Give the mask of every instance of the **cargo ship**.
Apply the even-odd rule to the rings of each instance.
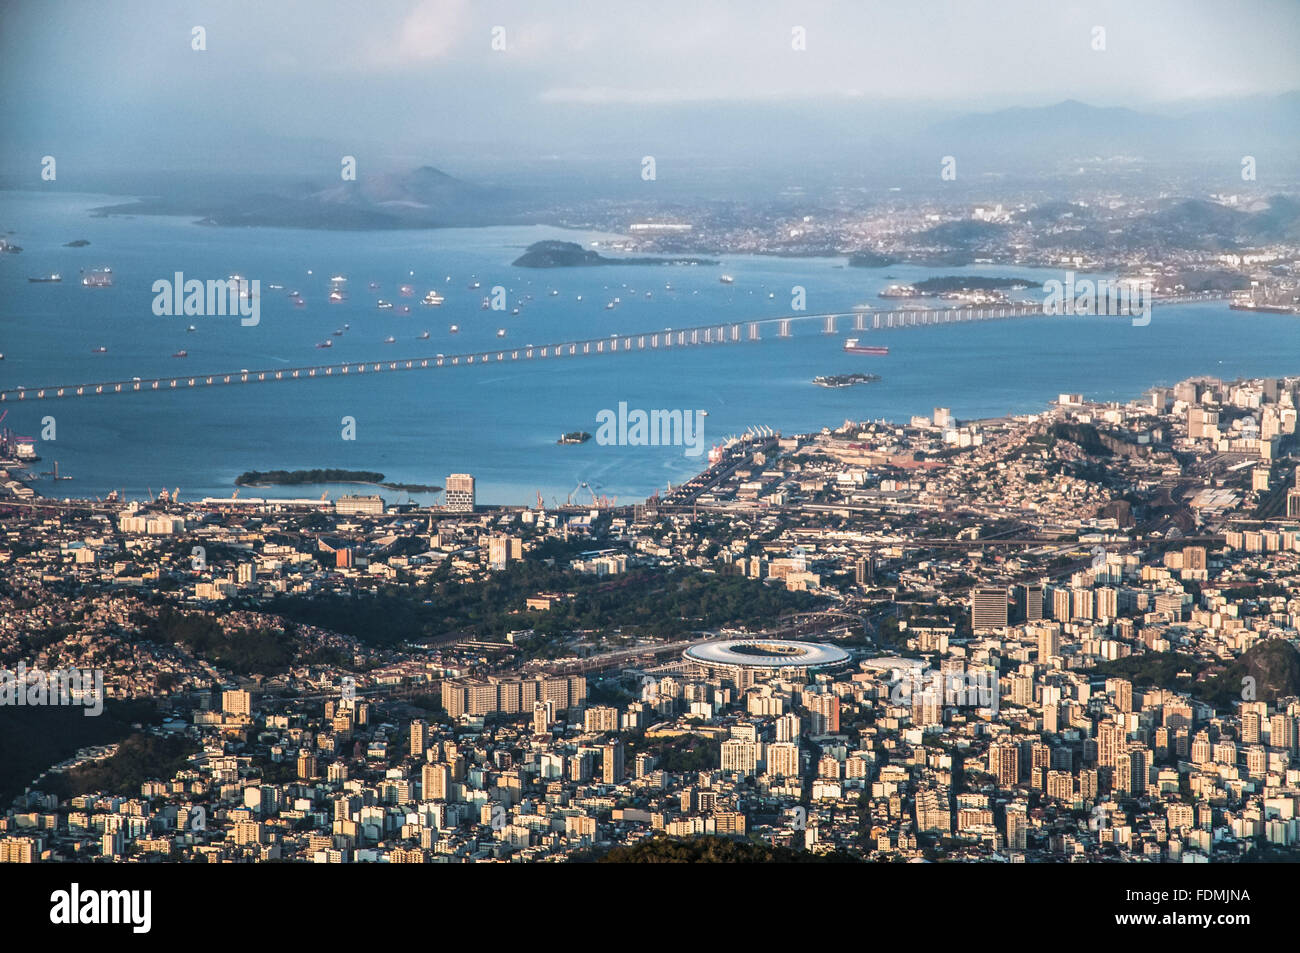
[[[39,283],[57,283],[62,281],[61,274],[56,273],[46,276],[28,277],[28,282]]]
[[[859,344],[859,339],[855,338],[850,338],[845,341],[843,349],[845,353],[859,354],[881,356],[885,356],[889,354],[889,348],[885,346],[879,346],[863,345]]]
[[[1228,306],[1230,310],[1247,311],[1264,313],[1285,314],[1298,314],[1297,309],[1288,305],[1276,304],[1262,304],[1258,303],[1233,301]]]
[[[442,305],[444,301],[444,297],[438,294],[437,290],[430,290],[423,299],[423,304],[427,306],[438,306]]]

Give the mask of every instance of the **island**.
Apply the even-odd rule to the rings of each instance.
[[[531,244],[524,253],[511,264],[518,267],[543,268],[586,267],[605,265],[717,265],[717,261],[692,257],[637,257],[611,258],[603,256],[592,250],[585,249],[577,243],[553,240],[544,240]]]
[[[433,493],[442,491],[442,486],[385,482],[384,474],[373,471],[357,471],[331,468],[306,470],[296,470],[248,471],[239,475],[235,480],[235,486],[263,486],[282,485],[287,486],[321,484],[352,484],[371,485],[411,493]]]
[[[557,441],[557,444],[581,444],[591,439],[591,434],[584,431],[564,433]]]
[[[1024,278],[969,276],[944,276],[925,279],[909,285],[891,286],[880,293],[880,297],[928,297],[945,295],[995,291],[1010,289],[1016,290],[1041,287],[1041,283]]]
[[[87,240],[83,239],[77,239],[64,244],[64,247],[75,248],[86,247],[91,243]]]
[[[841,388],[861,384],[876,382],[881,379],[879,375],[859,373],[836,375],[814,377],[813,383],[819,386],[831,388]]]
[[[897,263],[897,259],[869,250],[863,250],[851,254],[847,262],[850,267],[865,268],[874,268],[885,267]]]

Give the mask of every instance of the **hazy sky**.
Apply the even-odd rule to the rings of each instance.
[[[30,149],[92,154],[99,164],[216,161],[225,146],[233,167],[261,155],[269,167],[291,155],[329,154],[354,142],[393,165],[435,149],[464,154],[477,148],[537,155],[629,147],[648,129],[662,139],[681,116],[680,146],[708,129],[697,117],[719,113],[777,117],[765,135],[780,136],[780,112],[841,113],[889,127],[974,109],[1046,104],[1070,97],[1094,104],[1140,107],[1191,99],[1277,93],[1300,88],[1300,4],[1294,0],[918,0],[800,3],[694,0],[516,2],[512,0],[377,0],[352,4],[318,0],[187,2],[183,0],[0,2],[0,114],[7,166]],[[206,51],[190,48],[194,26],[206,29]],[[806,30],[806,50],[792,50],[793,28]],[[494,27],[504,28],[505,51],[492,49]],[[1105,28],[1105,50],[1093,50],[1094,27]]]

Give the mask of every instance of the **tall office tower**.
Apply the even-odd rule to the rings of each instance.
[[[972,628],[977,630],[982,629],[1005,629],[1008,624],[1009,613],[1008,604],[1008,591],[1006,587],[986,586],[973,589],[971,595]]]
[[[1053,624],[1043,624],[1038,627],[1038,662],[1042,664],[1052,657],[1060,655],[1060,626]]]
[[[554,714],[554,702],[548,699],[534,702],[533,709],[533,729],[535,734],[545,734],[555,719]]]
[[[855,583],[860,587],[865,587],[874,581],[874,562],[871,556],[867,555],[859,558],[855,564]]]
[[[1040,621],[1044,615],[1044,588],[1042,583],[1036,584],[1026,584],[1018,586],[1016,595],[1017,611],[1026,622]]]
[[[811,714],[811,721],[810,732],[814,735],[834,734],[839,732],[840,700],[835,694],[827,693],[804,694],[805,703]]]
[[[1118,710],[1125,713],[1133,711],[1133,683],[1127,679],[1117,678],[1110,678],[1105,681],[1105,691],[1111,695],[1113,703]]]
[[[799,747],[796,742],[784,741],[770,744],[766,746],[767,764],[767,773],[779,777],[795,778],[799,776]]]
[[[604,745],[602,761],[602,782],[606,784],[617,784],[622,782],[625,776],[624,753],[624,747],[621,740],[615,740]]]
[[[1028,805],[1022,802],[1014,802],[1006,807],[1006,829],[1005,838],[1007,848],[1013,850],[1025,850],[1027,846],[1027,836],[1029,828]]]
[[[411,756],[423,761],[428,745],[428,725],[422,720],[416,719],[410,724],[409,743]]]
[[[422,799],[427,800],[448,800],[451,779],[451,770],[449,764],[436,763],[423,765],[421,773],[421,779]]]
[[[1019,781],[1020,772],[1019,767],[1019,746],[1011,743],[999,742],[990,746],[988,753],[988,770],[996,779],[999,788],[1010,788],[1015,786]]]
[[[454,512],[473,513],[475,506],[475,478],[469,474],[452,474],[448,476],[445,491],[445,507],[447,511]]]

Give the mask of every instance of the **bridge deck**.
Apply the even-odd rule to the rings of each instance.
[[[561,357],[598,356],[634,351],[660,351],[696,346],[760,341],[762,326],[777,325],[779,338],[791,337],[790,326],[795,321],[821,320],[825,334],[838,333],[841,318],[853,322],[845,331],[860,334],[904,328],[934,326],[1003,319],[1045,316],[1041,303],[951,309],[909,309],[816,313],[720,323],[687,328],[621,334],[535,346],[493,348],[456,354],[324,364],[191,375],[176,375],[37,387],[20,387],[0,390],[0,402],[48,399],[187,389],[210,386],[343,377],[396,371],[529,361]],[[1226,294],[1154,299],[1152,303],[1162,305],[1223,300]]]

